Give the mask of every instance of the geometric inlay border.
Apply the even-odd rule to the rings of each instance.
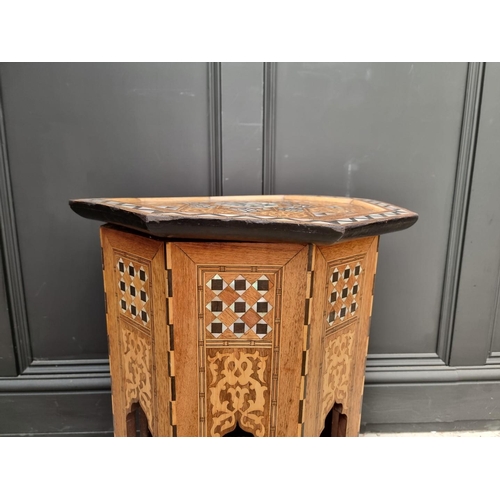
[[[103,198],[90,200],[95,204],[99,204],[129,210],[146,215],[166,216],[177,217],[182,216],[186,217],[194,215],[199,218],[220,218],[228,216],[242,220],[261,220],[266,217],[280,218],[286,213],[286,221],[292,221],[303,222],[314,225],[336,224],[347,226],[371,220],[380,220],[393,219],[410,213],[409,210],[386,203],[368,199],[358,199],[380,208],[380,211],[367,212],[365,207],[357,206],[342,206],[317,203],[313,200],[304,200],[302,204],[289,202],[285,200],[253,203],[249,201],[235,201],[221,200],[217,203],[209,202],[188,202],[181,200],[167,205],[145,199],[143,205]],[[338,217],[343,211],[347,215],[343,217]]]

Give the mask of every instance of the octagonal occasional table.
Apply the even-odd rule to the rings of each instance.
[[[245,196],[235,197],[178,198],[84,199],[70,201],[71,208],[79,215],[108,223],[101,227],[103,266],[115,436],[213,436],[236,435],[271,436],[356,436],[359,432],[366,357],[380,234],[405,229],[416,222],[418,215],[408,210],[373,200],[332,197],[296,196]]]

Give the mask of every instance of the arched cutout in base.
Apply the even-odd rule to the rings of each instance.
[[[343,405],[335,403],[333,407],[327,415],[325,421],[325,425],[323,431],[321,432],[320,437],[346,437],[347,425],[347,415],[343,414]]]
[[[146,415],[144,411],[138,402],[132,404],[131,409],[127,416],[127,437],[152,437],[152,433],[149,429],[148,423]]]
[[[242,429],[241,428],[237,422],[235,429],[232,431],[224,435],[223,437],[254,437],[252,433],[247,432]]]

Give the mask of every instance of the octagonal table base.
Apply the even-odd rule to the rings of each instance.
[[[101,231],[115,436],[218,436],[246,433],[256,436],[355,436],[359,433],[364,376],[379,236],[371,236],[325,246],[299,243],[275,243],[176,241],[142,235],[106,224]]]

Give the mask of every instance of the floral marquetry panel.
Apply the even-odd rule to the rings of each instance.
[[[207,362],[207,436],[221,436],[233,430],[238,422],[242,429],[256,436],[270,436],[270,427],[276,427],[269,417],[271,415],[270,406],[272,377],[271,370],[273,353],[272,349],[218,349],[210,348],[206,350]]]
[[[322,398],[321,405],[322,409],[321,413],[323,420],[335,403],[343,405],[345,411],[348,411],[348,398],[350,391],[349,385],[352,381],[352,374],[353,358],[355,346],[355,337],[358,327],[358,322],[352,322],[350,325],[326,337],[324,347],[323,376],[322,385],[323,383]]]
[[[122,334],[121,339],[121,343],[123,351],[123,365],[125,384],[125,404],[128,411],[132,408],[133,403],[138,402],[146,415],[150,429],[152,428],[153,414],[153,379],[152,381],[153,367],[152,339],[127,321],[121,320],[121,327]]]

